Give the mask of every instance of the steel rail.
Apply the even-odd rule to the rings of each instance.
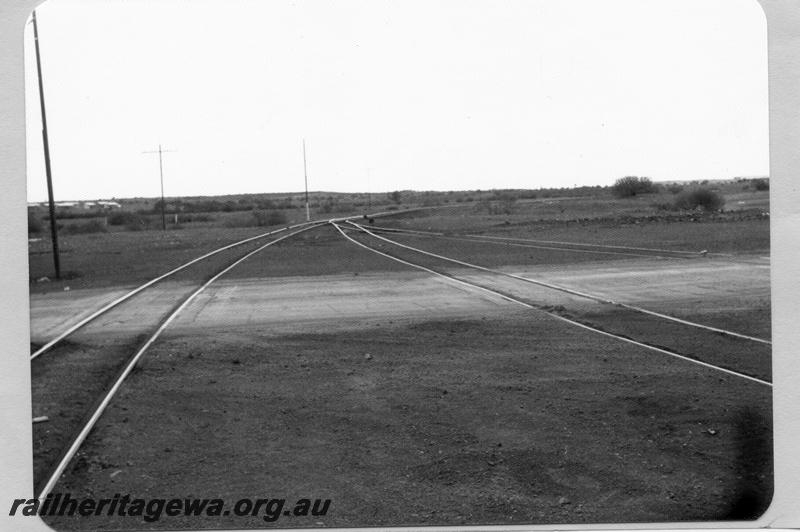
[[[594,251],[588,250],[582,250],[565,247],[549,247],[534,245],[532,243],[550,243],[562,246],[584,246],[659,252],[667,254],[675,254],[679,256],[669,255],[639,254],[633,253],[617,252],[617,254],[625,255],[668,259],[710,257],[725,259],[734,264],[749,264],[769,268],[769,266],[762,263],[740,258],[733,254],[729,253],[698,251],[672,250],[626,246],[619,246],[607,244],[594,244],[573,242],[540,240],[493,236],[489,235],[463,235],[456,233],[437,232],[417,230],[401,229],[370,225],[372,231],[402,233],[423,236],[437,236],[448,239],[499,244],[507,244],[540,249],[549,249],[590,253]],[[530,242],[530,245],[515,244],[514,242]]]
[[[771,341],[764,339],[743,334],[686,320],[633,305],[621,302],[554,284],[493,269],[469,263],[409,246],[375,234],[363,226],[352,222],[347,222],[362,231],[376,238],[406,249],[471,268],[508,277],[525,282],[603,303],[609,304],[674,322],[728,336],[768,345],[772,345]]]
[[[542,244],[550,244],[565,245],[583,247],[590,247],[616,249],[638,251],[647,251],[678,254],[692,256],[702,255],[702,251],[669,250],[665,249],[615,245],[607,244],[596,244],[576,242],[530,239],[469,234],[463,235],[447,235],[447,233],[416,230],[401,229],[381,227],[373,227],[373,229],[395,232],[406,232],[414,234],[422,234],[434,236],[460,236],[466,238],[479,240],[490,239],[487,241],[498,241],[498,243],[507,241],[526,242]],[[712,253],[706,253],[710,255],[730,256],[726,254]]]
[[[674,253],[679,255],[664,255],[637,253],[630,251],[614,251],[583,249],[578,249],[566,247],[548,246],[496,240],[486,240],[481,237],[470,235],[466,235],[460,236],[441,233],[411,230],[403,230],[388,228],[371,226],[371,230],[379,232],[391,232],[408,234],[414,236],[432,236],[453,240],[511,246],[538,249],[547,249],[567,252],[597,254],[620,255],[638,257],[666,259],[688,259],[703,256],[699,253],[662,250],[650,250],[646,248],[629,248],[632,249],[641,249],[654,252],[659,251],[665,253]],[[600,247],[607,247],[614,248],[617,246],[597,246]]]
[[[741,257],[731,253],[700,251],[670,250],[653,248],[647,248],[627,246],[620,246],[604,244],[596,244],[541,240],[491,236],[492,235],[463,235],[475,241],[480,241],[496,243],[528,242],[533,243],[549,243],[561,245],[582,246],[613,248],[669,253],[682,255],[686,258],[705,257],[712,257],[721,259],[736,264],[749,264],[764,267],[769,267],[768,265],[750,260],[746,257]],[[680,258],[665,255],[661,258]],[[658,255],[642,255],[656,257]]]
[[[306,226],[296,231],[273,240],[248,253],[217,273],[187,297],[161,324],[158,328],[138,350],[132,357],[87,422],[78,434],[50,476],[38,496],[38,500],[44,500],[52,490],[66,468],[124,381],[136,365],[141,357],[176,317],[202,292],[215,281],[223,275],[248,258],[270,246],[300,233],[323,225],[329,222],[313,222],[301,224]]]
[[[328,220],[318,220],[299,223],[241,240],[214,250],[173,269],[141,285],[106,304],[50,340],[30,355],[30,361],[35,359],[49,350],[70,335],[97,318],[149,287],[199,262],[219,253],[238,246],[285,231],[305,226],[330,222],[334,221],[339,222],[361,218],[361,216],[356,215],[348,217],[334,218]],[[371,217],[382,217],[419,210],[418,207],[394,211],[383,211],[365,216]]]
[[[612,338],[631,344],[715,370],[753,382],[772,387],[772,383],[768,381],[726,368],[698,360],[672,351],[654,346],[596,328],[535,306],[497,291],[439,272],[380,251],[354,239],[345,233],[339,226],[334,223],[334,227],[347,239],[353,243],[363,248],[388,258],[407,265],[433,274],[466,286],[494,295],[532,310],[537,310],[566,323]]]
[[[137,294],[155,284],[185,269],[194,264],[226,250],[300,226],[308,225],[310,223],[307,222],[302,224],[286,227],[251,237],[222,247],[198,257],[159,276],[139,286],[105,305],[77,323],[70,327],[55,338],[49,341],[30,355],[30,359],[33,360],[47,351],[62,340],[90,322]]]
[[[598,244],[560,241],[531,239],[527,239],[510,237],[502,237],[487,235],[464,235],[466,236],[479,239],[488,239],[502,241],[510,241],[567,245],[589,247],[620,249],[629,250],[648,251],[669,253],[682,254],[693,256],[701,255],[701,251],[669,250],[665,249],[615,245],[607,244]],[[725,254],[707,253],[710,255],[723,255]]]

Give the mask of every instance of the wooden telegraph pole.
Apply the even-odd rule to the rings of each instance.
[[[163,150],[161,144],[158,145],[158,150],[148,151],[141,152],[144,154],[158,153],[159,159],[160,184],[161,188],[161,208],[162,230],[166,230],[165,204],[164,191],[163,166],[162,157],[162,153],[171,153],[176,150]]]
[[[59,248],[58,244],[57,225],[55,213],[54,195],[53,191],[48,137],[44,95],[41,64],[37,22],[35,9],[32,16],[34,36],[36,60],[41,113],[43,146],[48,193],[49,213],[55,275],[56,280],[61,278]]]
[[[306,157],[306,153],[305,140],[304,138],[302,143],[303,147],[303,160],[304,170],[305,192],[305,199],[306,215],[307,221],[310,221],[310,211],[309,206],[308,187],[307,172]]]

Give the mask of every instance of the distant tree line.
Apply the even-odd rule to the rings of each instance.
[[[165,212],[172,213],[232,212],[259,210],[292,209],[298,207],[291,198],[287,197],[277,200],[265,198],[260,198],[233,200],[204,199],[192,200],[175,199],[165,201]],[[161,212],[161,199],[155,201],[152,208],[140,210],[141,214],[153,214]]]

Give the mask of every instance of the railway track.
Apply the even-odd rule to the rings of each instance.
[[[536,249],[542,249],[578,253],[601,255],[619,255],[635,257],[645,257],[663,259],[692,259],[708,255],[723,255],[706,253],[699,251],[672,250],[657,248],[653,248],[572,242],[498,237],[483,235],[463,235],[440,232],[402,229],[377,226],[373,226],[369,228],[374,232],[382,232],[444,238],[449,240],[475,242],[483,242],[491,244]]]
[[[744,371],[731,366],[739,364],[747,365],[745,357],[741,356],[733,357],[735,364],[721,362],[718,353],[711,357],[713,361],[705,360],[706,355],[688,354],[666,346],[639,339],[642,336],[616,332],[605,326],[599,326],[579,316],[572,316],[569,312],[530,302],[524,298],[514,295],[508,290],[499,290],[465,279],[464,276],[445,271],[440,267],[429,267],[387,251],[369,245],[351,236],[339,224],[333,224],[343,237],[366,249],[407,265],[447,279],[457,284],[500,297],[523,307],[544,312],[556,319],[582,329],[679,359],[765,386],[773,386],[768,379],[770,371],[763,368],[763,361],[756,360],[755,366],[747,366],[749,371]],[[448,262],[494,275],[500,275],[535,284],[549,290],[563,291],[565,287],[559,287],[545,283],[533,282],[528,279],[468,263],[408,246],[377,235],[359,224],[351,223],[352,231],[362,234],[413,253],[430,257],[440,262]],[[728,331],[724,331],[731,339],[740,343],[744,341],[761,343],[762,339],[753,338]],[[707,344],[716,347],[714,340],[723,336],[721,331],[700,325],[699,330],[715,334],[717,338],[702,338]],[[604,299],[566,289],[572,295],[606,304]],[[699,325],[685,320],[672,319],[676,326],[689,326],[695,328]],[[638,309],[621,307],[628,312],[634,312],[642,314]],[[663,321],[661,316],[651,316]]]
[[[765,386],[772,387],[768,379],[722,365],[698,359],[675,350],[652,344],[621,334],[615,333],[552,310],[545,309],[506,291],[489,288],[473,281],[463,279],[456,275],[422,265],[415,261],[404,259],[366,244],[349,235],[348,231],[356,231],[362,234],[412,252],[430,256],[436,260],[454,263],[495,275],[501,275],[551,290],[560,291],[605,304],[620,304],[596,296],[498,271],[417,249],[374,234],[371,230],[352,221],[358,217],[349,217],[299,224],[253,237],[221,248],[187,263],[141,286],[110,303],[57,338],[46,349],[40,348],[42,354],[88,323],[156,283],[204,259],[247,242],[289,231],[240,257],[218,272],[180,301],[159,324],[155,331],[142,341],[133,355],[129,357],[113,383],[97,402],[69,445],[62,453],[55,466],[41,483],[42,487],[38,491],[38,497],[42,499],[50,493],[69,464],[114,396],[150,346],[155,342],[181,312],[202,292],[211,284],[244,261],[268,247],[305,231],[329,224],[348,240],[370,251],[407,265],[447,279],[451,282],[504,299],[522,307],[547,313],[552,318],[579,328],[716,371]],[[740,340],[768,342],[727,331],[701,326],[703,329]],[[699,325],[672,317],[662,316],[682,325],[695,326]],[[626,308],[632,310],[648,312],[644,309]],[[658,313],[649,312],[655,317],[659,317]],[[384,214],[396,214],[396,210]]]
[[[373,225],[369,229],[374,232],[399,234],[424,237],[436,237],[453,241],[476,242],[524,248],[550,250],[576,253],[602,255],[613,255],[661,259],[666,260],[673,259],[696,259],[708,257],[726,260],[736,264],[750,264],[768,268],[760,262],[739,258],[730,253],[712,252],[705,250],[692,251],[657,248],[576,242],[492,236],[488,235],[465,234],[393,228]]]
[[[135,288],[95,310],[33,351],[30,356],[32,367],[32,388],[34,411],[38,408],[61,412],[54,418],[48,418],[47,423],[34,425],[34,477],[41,477],[42,471],[54,469],[41,464],[53,462],[53,452],[60,452],[55,470],[62,471],[121,383],[135,365],[127,361],[131,351],[136,351],[132,358],[138,359],[174,318],[207,286],[241,262],[267,247],[307,230],[331,223],[339,223],[362,218],[386,217],[418,210],[418,208],[379,212],[367,215],[342,217],[304,222],[264,233],[220,247],[183,264]],[[109,324],[101,321],[110,320],[110,325],[119,325],[110,316],[121,308],[121,304],[145,297],[151,287],[211,260],[219,260],[225,252],[296,229],[247,253],[219,271],[186,297],[177,297],[178,301],[170,303],[164,319],[153,327],[139,328],[156,332],[139,334],[125,342],[113,342],[109,345],[89,347],[70,341],[77,334],[84,334],[89,325],[101,331]],[[45,497],[60,473],[47,476],[45,488],[39,491]],[[83,426],[76,439],[72,439],[73,427],[79,424]],[[58,357],[41,357],[55,348],[60,350]],[[107,375],[120,374],[109,387]],[[83,415],[87,405],[92,405],[89,415]],[[64,375],[68,376],[70,383],[65,387]],[[67,450],[63,451],[67,441],[71,442]],[[152,301],[143,301],[146,308]],[[101,399],[95,397],[102,393]],[[34,481],[37,486],[42,482]]]
[[[298,228],[332,222],[342,222],[360,218],[362,216],[351,216],[326,220],[310,221],[292,225],[241,240],[218,248],[193,259],[159,276],[148,281],[97,309],[87,316],[58,334],[31,353],[30,359],[33,360],[49,351],[68,337],[85,326],[147,289],[185,270],[190,267],[226,251],[283,232]],[[372,218],[417,211],[419,209],[405,209],[396,211],[385,211],[367,215]]]
[[[210,285],[242,262],[270,246],[304,232],[325,225],[328,221],[315,222],[300,224],[254,237],[257,239],[290,231],[261,245],[230,263],[204,282],[176,304],[168,314],[161,320],[154,332],[147,334],[133,354],[128,356],[121,369],[108,388],[104,390],[100,399],[95,401],[89,413],[84,417],[76,436],[70,438],[70,445],[62,451],[54,466],[44,479],[38,482],[42,487],[38,489],[38,496],[42,501],[51,490],[86,438],[105,409],[124,381],[150,346],[154,343],[174,319],[202,292]],[[107,305],[92,315],[92,319],[96,319],[120,304],[166,277],[166,274],[146,284]],[[211,255],[233,247],[239,242],[193,260],[179,269],[183,269]],[[68,335],[64,334],[58,336],[58,341],[63,341]],[[77,331],[80,327],[72,327],[69,335]],[[86,325],[90,320],[86,319],[80,326]],[[177,273],[177,269],[169,273]],[[51,346],[58,342],[52,342]]]
[[[77,322],[37,349],[29,356],[32,361],[47,352],[71,335],[91,322],[150,287],[192,266],[223,252],[269,236],[284,232],[292,229],[309,225],[314,222],[297,224],[258,235],[232,243],[214,250],[185,263],[157,277],[150,280],[99,308],[86,317]]]
[[[709,326],[622,302],[613,300],[594,294],[577,290],[547,282],[473,264],[430,252],[394,241],[376,234],[369,229],[362,225],[351,222],[346,222],[375,238],[402,248],[460,265],[482,271],[504,276],[524,282],[533,284],[602,303],[612,305],[666,320],[732,337],[738,338],[771,346],[771,341],[725,329]]]

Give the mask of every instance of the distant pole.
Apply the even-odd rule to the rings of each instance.
[[[304,138],[302,143],[303,147],[303,158],[304,170],[305,192],[305,199],[306,215],[307,221],[310,221],[310,214],[308,192],[307,167],[306,162],[306,153],[305,140]]]
[[[160,143],[158,148],[159,160],[160,181],[161,199],[161,210],[162,226],[162,230],[166,231],[165,205],[164,190],[163,172],[162,151],[162,147]]]
[[[163,150],[161,144],[158,145],[158,150],[149,151],[145,151],[141,153],[158,153],[159,159],[160,184],[161,190],[161,208],[162,230],[166,230],[165,202],[164,191],[163,166],[162,157],[162,153],[174,152],[176,150]]]
[[[371,212],[371,177],[369,169],[368,172],[368,208]]]
[[[58,245],[57,226],[55,212],[54,196],[52,183],[49,147],[42,76],[36,14],[34,9],[32,17],[34,33],[36,60],[42,124],[43,149],[44,153],[46,177],[48,191],[49,213],[54,264],[55,274],[56,279],[61,279],[59,247]]]
[[[371,183],[370,174],[370,170],[368,167],[367,172],[367,184],[368,206],[368,211],[371,211]]]

